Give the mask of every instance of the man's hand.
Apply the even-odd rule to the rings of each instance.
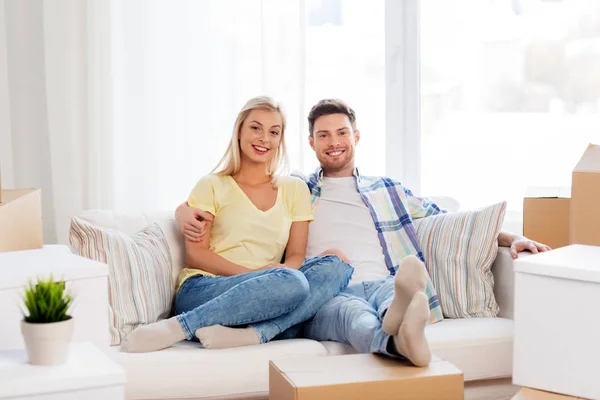
[[[510,248],[511,255],[513,259],[518,259],[518,253],[527,250],[531,251],[534,255],[540,252],[545,252],[551,250],[549,246],[542,244],[524,237],[516,237],[512,242]]]
[[[185,202],[176,209],[176,218],[179,229],[186,239],[192,242],[200,242],[206,231],[206,226],[207,222],[213,221],[213,216],[209,213],[195,208],[189,207]]]
[[[319,256],[333,255],[337,256],[340,260],[350,265],[350,261],[348,257],[339,249],[328,249],[319,254]]]

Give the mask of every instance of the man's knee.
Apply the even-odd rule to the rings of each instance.
[[[334,255],[328,255],[323,257],[318,264],[318,266],[321,270],[321,274],[328,280],[337,282],[341,280],[347,285],[355,269],[350,265],[341,260],[340,258]]]

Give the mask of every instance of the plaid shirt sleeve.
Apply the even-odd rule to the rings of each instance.
[[[409,189],[402,187],[405,195],[410,215],[413,219],[417,219],[440,214],[445,213],[448,211],[442,209],[430,199],[414,196],[412,192]]]

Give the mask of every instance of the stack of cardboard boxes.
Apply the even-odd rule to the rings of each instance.
[[[10,190],[2,189],[0,180],[0,252],[16,251],[41,248],[43,244],[42,229],[41,192],[39,189],[24,189]]]
[[[573,244],[580,244],[600,246],[600,145],[590,144],[580,159],[572,173],[571,188],[531,188],[524,199],[523,222],[523,233],[526,237],[548,245],[553,248],[558,248]]]

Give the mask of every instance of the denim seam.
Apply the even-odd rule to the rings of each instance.
[[[195,332],[192,333],[189,327],[185,318],[185,314],[180,314],[182,315],[177,316],[177,320],[179,323],[182,329],[183,330],[187,340],[192,340],[195,335]]]
[[[239,325],[243,325],[247,324],[260,322],[272,319],[284,314],[288,313],[298,307],[298,305],[294,305],[296,306],[289,307],[282,310],[277,310],[280,312],[274,312],[253,318],[249,318],[245,320],[237,320],[227,324],[232,326]]]
[[[258,329],[257,324],[249,324],[249,327],[253,329],[257,334],[259,337],[261,345],[262,343],[266,343],[268,341],[265,335]]]

